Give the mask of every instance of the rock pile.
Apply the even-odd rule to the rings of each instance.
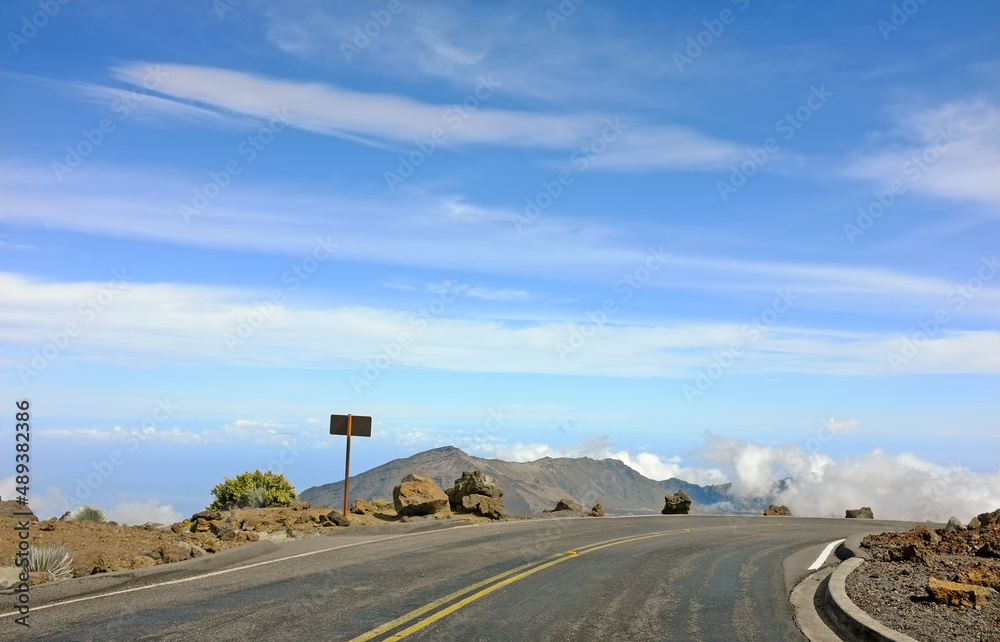
[[[455,511],[476,514],[496,520],[502,519],[504,510],[503,492],[496,480],[488,476],[481,471],[463,471],[461,478],[455,479],[454,486],[446,491],[451,508]]]
[[[949,527],[932,531],[922,524],[904,533],[883,533],[866,537],[861,545],[868,550],[873,561],[918,565],[926,575],[925,595],[912,597],[957,607],[980,608],[1000,597],[1000,532],[1000,510],[980,515],[970,521],[970,527],[959,530],[949,521]]]
[[[665,505],[661,512],[663,514],[689,514],[692,503],[690,498],[682,489],[674,494],[665,496]]]
[[[787,507],[783,505],[780,506],[772,504],[763,512],[763,516],[791,516],[791,512]]]

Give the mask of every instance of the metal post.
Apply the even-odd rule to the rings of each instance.
[[[348,508],[349,478],[350,455],[352,415],[348,414],[347,423],[347,431],[345,475],[343,517],[347,520]]]

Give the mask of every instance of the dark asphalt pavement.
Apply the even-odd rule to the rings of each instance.
[[[4,640],[300,640],[405,639],[414,641],[589,640],[805,640],[794,624],[787,594],[828,543],[857,533],[907,529],[912,524],[863,520],[693,516],[539,519],[449,528],[442,522],[345,529],[335,535],[285,543],[279,550],[213,574],[91,599],[59,602],[31,610],[30,629],[15,625],[11,616],[0,617],[0,637]],[[156,582],[156,574],[141,581]]]

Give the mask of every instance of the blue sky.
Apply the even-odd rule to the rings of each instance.
[[[968,511],[996,508],[1000,475],[998,224],[1000,152],[1000,8],[991,3],[599,3],[228,3],[58,3],[5,3],[0,106],[0,333],[3,449],[13,454],[13,400],[29,398],[33,406],[34,504],[52,514],[85,500],[102,504],[125,521],[190,513],[209,502],[211,485],[246,468],[280,467],[299,489],[342,478],[343,439],[325,434],[330,413],[371,414],[376,435],[353,446],[354,472],[428,448],[452,443],[473,454],[523,460],[549,455],[615,456],[654,478],[677,476],[701,483],[732,479],[749,493],[788,473],[804,481],[789,501],[805,514],[837,513],[876,488],[885,514],[910,515],[921,497],[933,507],[955,500],[927,480],[979,489],[960,498]],[[5,454],[0,496],[13,493]]]

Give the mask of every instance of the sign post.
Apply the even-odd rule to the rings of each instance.
[[[346,447],[343,515],[347,520],[348,508],[351,436],[370,437],[372,428],[372,418],[367,416],[355,416],[349,415],[331,415],[330,428],[330,435],[347,435]]]

